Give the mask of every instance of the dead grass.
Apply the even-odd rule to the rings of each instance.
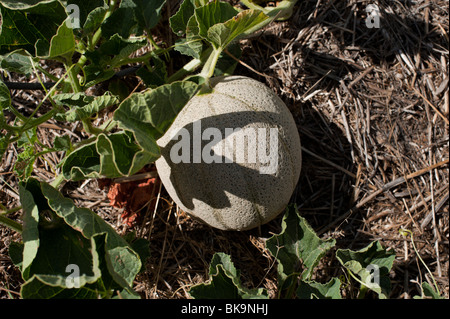
[[[431,280],[412,246],[410,238],[403,237],[399,232],[401,228],[411,230],[420,256],[426,262],[444,295],[449,298],[449,207],[448,203],[449,189],[448,163],[449,153],[448,118],[449,106],[448,71],[448,1],[433,0],[403,1],[347,1],[305,0],[298,3],[290,20],[273,24],[250,39],[242,41],[243,58],[235,73],[247,75],[266,83],[285,101],[294,115],[301,137],[303,152],[303,166],[299,183],[291,201],[297,203],[303,215],[321,236],[336,238],[338,248],[359,249],[376,239],[397,254],[391,276],[393,287],[391,298],[409,298],[420,294],[419,282]],[[208,280],[208,266],[213,254],[220,251],[231,255],[236,267],[240,269],[243,283],[250,288],[266,287],[272,298],[276,296],[276,265],[273,258],[264,247],[264,240],[280,230],[281,217],[257,229],[244,232],[223,232],[195,222],[175,206],[162,187],[158,195],[158,204],[154,210],[146,210],[144,222],[131,229],[120,222],[120,210],[109,206],[105,190],[100,192],[96,180],[85,183],[67,183],[63,191],[81,206],[89,207],[103,217],[122,233],[134,230],[140,236],[149,239],[152,254],[144,273],[138,276],[135,288],[145,298],[189,298],[188,287]],[[7,246],[19,237],[0,225],[0,298],[16,298],[20,287],[20,275],[8,258]],[[11,172],[18,149],[10,149],[1,165],[0,202],[9,208],[17,205],[17,179]],[[315,279],[323,282],[344,273],[330,252],[315,273]],[[56,127],[49,124],[39,128],[41,136],[51,141],[56,134],[71,133],[76,140],[83,134],[80,127]],[[36,176],[48,181],[54,178],[51,167],[56,167],[60,154],[36,164]],[[368,29],[365,24],[366,8],[369,3],[377,3],[381,11],[380,28]],[[39,92],[17,92],[12,93],[16,102],[23,104],[24,110],[39,99]],[[158,35],[163,42],[171,43],[175,40],[167,28],[160,28]],[[176,11],[178,1],[170,1],[165,19]],[[351,286],[343,291],[348,299],[356,296]],[[10,217],[21,220],[19,212]]]

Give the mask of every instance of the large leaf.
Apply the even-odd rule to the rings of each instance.
[[[199,299],[268,299],[268,294],[263,288],[253,289],[248,289],[243,286],[240,280],[240,272],[235,267],[230,256],[224,253],[215,253],[210,264],[209,273],[210,278],[209,283],[205,283],[193,286],[189,291],[190,295],[194,298]]]
[[[377,241],[371,243],[366,247],[358,251],[354,251],[347,249],[337,249],[336,256],[340,263],[364,286],[376,292],[380,298],[389,298],[390,286],[389,271],[391,270],[395,256],[395,251],[391,250],[387,250]]]
[[[49,47],[51,38],[55,35],[60,25],[67,17],[65,9],[61,3],[57,0],[41,1],[26,1],[2,0],[0,3],[1,22],[0,35],[0,54],[13,51],[17,49],[22,48],[34,55],[34,46],[38,40],[42,41]]]
[[[270,238],[266,242],[266,246],[270,253],[278,260],[278,283],[280,291],[292,285],[294,280],[301,274],[301,278],[306,281],[310,279],[314,269],[325,254],[330,249],[335,245],[335,239],[321,240],[303,217],[301,217],[295,205],[289,205],[283,218],[282,223],[282,229],[281,233]]]
[[[21,267],[22,275],[25,281],[21,293],[23,298],[86,298],[111,297],[118,291],[125,291],[127,296],[135,295],[131,289],[134,279],[141,267],[141,263],[139,257],[129,246],[106,222],[93,212],[87,209],[76,207],[70,199],[64,197],[55,189],[48,184],[34,179],[29,179],[26,183],[19,185],[20,197],[24,212],[23,239],[24,243],[23,247]],[[76,270],[75,276],[76,284],[72,281],[68,280],[71,270]]]
[[[126,130],[133,132],[136,140],[145,153],[147,153],[149,158],[155,160],[160,156],[160,152],[156,142],[166,131],[172,123],[176,116],[197,91],[198,85],[192,82],[186,81],[181,82],[174,82],[170,84],[164,85],[152,90],[148,90],[143,92],[135,93],[121,103],[114,114],[114,120],[118,121],[120,127]]]

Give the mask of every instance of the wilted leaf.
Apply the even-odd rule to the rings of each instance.
[[[159,189],[160,181],[156,176],[145,180],[114,183],[109,184],[108,196],[107,194],[111,206],[123,209],[121,216],[122,221],[130,227],[141,222],[144,216],[146,211],[153,211],[156,200],[156,195]]]

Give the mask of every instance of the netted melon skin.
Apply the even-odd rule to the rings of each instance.
[[[301,150],[299,134],[293,118],[289,110],[282,100],[265,85],[251,78],[240,76],[228,76],[210,79],[214,92],[193,97],[183,109],[164,136],[158,140],[162,155],[156,162],[158,173],[166,190],[179,207],[195,218],[211,226],[224,230],[248,230],[268,222],[284,211],[297,184],[301,169]],[[247,154],[248,149],[234,149],[245,154],[243,162],[233,158],[233,163],[228,163],[222,147],[222,161],[218,163],[205,163],[202,158],[198,164],[194,159],[195,150],[194,139],[202,138],[196,135],[199,122],[203,131],[207,128],[218,128],[224,138],[227,130],[239,128],[252,130],[276,128],[277,134],[277,153],[270,149],[270,134],[266,133],[265,138],[257,139],[256,149],[263,148],[269,154],[277,156],[262,164],[258,157],[254,162]],[[180,136],[173,138],[182,128],[186,129],[191,137],[189,162],[173,163],[170,150],[181,140]],[[269,174],[264,172],[270,164],[277,162],[276,170]],[[207,139],[200,143],[202,149],[212,141]],[[244,148],[252,148],[253,145],[244,144]]]

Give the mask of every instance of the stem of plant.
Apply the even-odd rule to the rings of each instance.
[[[399,231],[402,235],[406,237],[409,234],[411,238],[411,243],[413,247],[414,251],[415,251],[419,259],[426,269],[430,275],[433,281],[434,286],[435,286],[436,291],[440,296],[440,292],[436,281],[431,271],[421,257],[418,250],[417,249],[414,242],[413,235],[412,231],[405,229],[400,229]]]
[[[22,225],[14,221],[7,217],[2,214],[0,214],[0,224],[1,224],[19,233],[22,233]]]
[[[214,71],[220,55],[223,50],[222,46],[217,48],[213,48],[212,54],[210,55],[203,68],[200,74],[202,76],[205,78],[205,82],[201,90],[200,89],[200,94],[207,93],[211,92],[212,89],[210,83],[210,78],[214,75]]]

